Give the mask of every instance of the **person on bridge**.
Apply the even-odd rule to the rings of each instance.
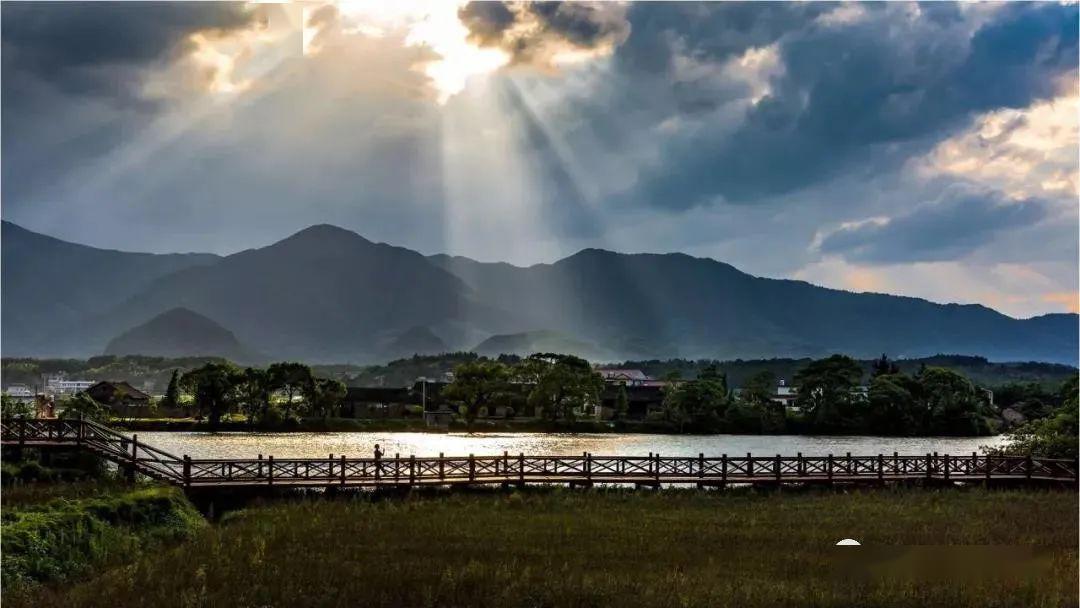
[[[381,461],[383,454],[383,452],[380,447],[379,444],[375,444],[374,449],[374,455],[376,476],[380,478],[382,471],[382,466]]]

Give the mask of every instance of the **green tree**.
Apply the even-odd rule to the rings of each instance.
[[[872,363],[871,375],[874,377],[885,375],[892,375],[901,373],[899,367],[884,354]]]
[[[1060,394],[1062,403],[1051,415],[1043,419],[1030,421],[1008,433],[1008,443],[999,452],[1057,458],[1077,459],[1078,455],[1078,448],[1080,421],[1080,397],[1078,397],[1078,380],[1076,376],[1064,383]]]
[[[107,421],[111,416],[111,410],[106,406],[98,402],[83,391],[74,395],[66,397],[59,402],[57,408],[60,412],[59,417],[67,419],[81,418],[103,422]]]
[[[572,422],[576,417],[576,412],[590,406],[598,405],[603,383],[601,376],[593,370],[587,361],[576,356],[551,353],[538,353],[529,357],[522,363],[524,376],[533,379],[535,383],[529,394],[529,403],[547,419],[553,421],[561,418]]]
[[[989,427],[985,419],[983,401],[973,384],[964,376],[949,369],[937,367],[926,367],[917,378],[924,400],[925,408],[930,420],[928,431],[936,434],[959,435],[980,435],[989,433]]]
[[[666,392],[664,400],[664,408],[669,420],[676,424],[681,433],[687,422],[692,423],[696,429],[701,431],[714,430],[725,415],[728,404],[728,390],[726,376],[720,372],[715,364],[709,364],[701,372],[695,380],[672,385],[672,390]]]
[[[24,401],[13,398],[13,397],[5,393],[0,396],[0,410],[3,418],[22,417],[32,417],[34,414],[34,407],[32,402]]]
[[[283,412],[286,419],[291,417],[295,403],[295,397],[304,394],[305,390],[309,390],[312,380],[312,374],[309,366],[294,362],[280,362],[270,365],[267,371],[269,375],[271,385],[275,392],[281,392],[285,400]]]
[[[181,376],[179,383],[183,390],[192,396],[198,412],[207,418],[211,430],[217,429],[222,417],[232,411],[236,407],[238,399],[237,385],[242,381],[242,375],[233,365],[226,363],[207,363],[201,367],[188,371]]]
[[[629,411],[629,399],[627,389],[625,384],[620,384],[615,399],[614,415],[615,419],[620,420],[625,419]]]
[[[331,414],[340,411],[341,404],[347,394],[347,388],[342,382],[328,378],[314,378],[304,387],[304,397],[307,408],[310,414],[320,417],[325,421]]]
[[[236,377],[237,406],[247,417],[249,426],[265,423],[271,406],[271,400],[274,390],[268,370],[248,367]]]
[[[813,361],[796,373],[795,380],[798,386],[796,401],[810,425],[817,431],[827,432],[850,431],[856,428],[863,399],[856,391],[862,376],[862,370],[855,360],[847,356],[837,354],[826,358]]]
[[[775,374],[768,370],[763,370],[754,374],[747,379],[737,401],[730,406],[725,417],[725,427],[732,431],[776,433],[783,432],[787,426],[787,416],[784,404],[774,400],[777,384]]]
[[[441,390],[440,396],[458,407],[469,425],[473,423],[483,408],[492,408],[498,400],[506,399],[509,389],[511,375],[508,366],[496,361],[479,360],[460,364],[454,370],[454,380]]]
[[[927,421],[927,411],[925,405],[920,405],[916,398],[919,393],[919,384],[905,374],[878,374],[873,377],[869,388],[866,421],[867,429],[873,433],[885,435],[915,435],[923,432]]]
[[[172,373],[168,384],[167,389],[161,404],[163,407],[173,409],[177,408],[179,404],[179,371],[174,369]]]

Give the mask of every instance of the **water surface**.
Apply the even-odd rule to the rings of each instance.
[[[494,455],[503,453],[537,455],[577,455],[588,452],[598,455],[635,456],[658,452],[661,456],[732,455],[793,456],[800,452],[806,456],[851,453],[856,455],[940,453],[958,455],[981,451],[982,446],[998,446],[1005,442],[1005,436],[964,438],[948,437],[919,437],[755,435],[572,434],[534,433],[428,433],[406,432],[269,433],[139,432],[138,439],[176,455],[188,455],[194,458],[251,458],[272,455],[277,458],[318,457],[370,457],[377,443],[387,455],[437,456]]]

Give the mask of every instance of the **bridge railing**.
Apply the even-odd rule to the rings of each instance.
[[[1025,479],[1055,481],[1077,481],[1077,461],[1023,456],[973,454],[967,455],[865,455],[785,456],[682,456],[599,456],[588,453],[571,456],[529,456],[505,452],[500,456],[466,456],[355,458],[330,455],[326,458],[197,459],[176,456],[87,419],[6,419],[0,422],[0,434],[5,445],[51,445],[76,444],[111,460],[127,470],[183,486],[266,484],[348,485],[409,484],[500,481],[505,482],[582,481],[640,483],[719,483],[886,480],[921,478],[953,480],[992,479]]]

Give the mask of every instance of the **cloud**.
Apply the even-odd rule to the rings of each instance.
[[[842,224],[839,228],[819,235],[817,247],[823,254],[841,255],[847,260],[868,263],[888,263],[950,260],[963,256],[988,243],[1000,232],[1033,224],[1046,216],[1046,203],[1036,199],[1013,201],[994,191],[972,192],[954,188],[938,200],[916,206],[912,210],[893,217],[877,218]]]
[[[572,61],[582,55],[606,54],[623,41],[629,33],[630,27],[626,19],[624,6],[611,2],[469,2],[458,11],[459,18],[468,30],[470,40],[482,46],[500,48],[510,56],[513,65],[534,65],[547,68],[561,62]]]
[[[1076,6],[1030,5],[1004,7],[987,23],[968,21],[958,14],[944,19],[940,9],[925,11],[910,5],[867,8],[868,16],[824,26],[762,13],[760,19],[778,18],[786,28],[749,28],[773,34],[784,70],[770,80],[769,93],[747,106],[735,125],[728,120],[705,123],[686,137],[673,138],[663,144],[662,163],[642,171],[639,181],[626,197],[643,203],[676,210],[717,201],[744,203],[792,192],[848,171],[875,172],[892,169],[964,125],[974,114],[1000,107],[1022,107],[1055,94],[1053,80],[1077,69]],[[725,57],[740,51],[729,44],[721,47]],[[637,28],[624,48],[633,48]],[[691,56],[708,58],[708,54],[688,50]],[[770,36],[753,36],[755,42],[768,40]]]

